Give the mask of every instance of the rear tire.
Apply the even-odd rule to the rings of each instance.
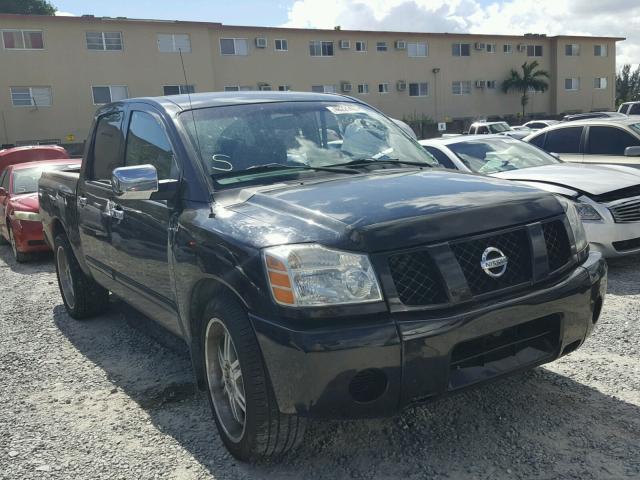
[[[17,263],[24,263],[28,261],[30,257],[27,253],[19,252],[17,246],[13,232],[11,227],[9,223],[7,223],[7,229],[9,238],[9,242],[11,246],[14,257]]]
[[[303,439],[307,419],[296,415],[282,414],[279,410],[257,340],[245,311],[232,297],[221,295],[208,304],[202,319],[200,340],[205,381],[209,401],[221,439],[232,455],[243,462],[279,456],[297,447]],[[238,397],[242,400],[234,408],[232,404]]]
[[[54,239],[54,254],[58,283],[63,301],[67,311],[73,319],[83,319],[98,315],[107,309],[109,300],[109,292],[84,273],[80,267],[67,237],[61,233]]]

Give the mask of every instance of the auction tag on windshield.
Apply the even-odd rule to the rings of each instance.
[[[341,114],[345,114],[362,113],[366,111],[359,106],[355,104],[343,103],[333,105],[325,107],[331,112],[336,115]]]

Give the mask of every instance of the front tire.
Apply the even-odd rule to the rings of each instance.
[[[253,329],[243,308],[232,298],[222,295],[208,304],[203,317],[201,334],[202,358],[208,397],[218,430],[223,442],[232,455],[242,461],[261,459],[282,455],[298,446],[304,435],[306,419],[298,416],[280,413]]]
[[[109,292],[84,273],[80,267],[67,237],[61,233],[54,239],[54,254],[57,278],[62,298],[67,311],[73,319],[83,319],[98,315],[107,309],[109,300]]]

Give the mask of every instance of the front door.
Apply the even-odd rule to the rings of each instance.
[[[169,231],[174,215],[174,203],[163,200],[130,200],[116,199],[117,208],[122,211],[121,220],[112,219],[112,239],[114,259],[112,264],[116,279],[128,287],[138,300],[130,299],[132,303],[171,330],[178,333],[177,310],[169,265]],[[124,157],[125,166],[150,164],[156,168],[159,180],[179,180],[179,174],[177,161],[162,119],[152,111],[139,111],[133,110],[130,115],[129,126],[125,144]]]

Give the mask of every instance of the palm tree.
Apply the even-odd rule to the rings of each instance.
[[[550,77],[547,71],[543,70],[535,70],[540,65],[536,60],[529,63],[525,62],[522,66],[522,74],[514,69],[510,69],[509,77],[503,81],[501,87],[504,93],[514,90],[521,93],[522,116],[525,116],[525,108],[528,103],[528,93],[530,88],[544,92],[550,87],[543,77],[549,79]]]

